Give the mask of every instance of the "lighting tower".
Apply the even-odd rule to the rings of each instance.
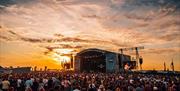
[[[123,51],[135,50],[136,54],[136,69],[138,69],[139,61],[138,63],[139,59],[139,51],[140,49],[144,49],[144,46],[138,46],[140,47],[135,47],[127,48],[123,48],[119,49],[119,50],[121,54],[121,60],[122,62],[124,58],[123,55]],[[122,66],[123,68],[123,63]]]

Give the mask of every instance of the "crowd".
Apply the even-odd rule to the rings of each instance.
[[[129,74],[123,73],[119,74],[111,73],[113,74],[107,73],[72,73],[52,72],[32,72],[34,73],[14,74],[1,74],[0,77],[0,91],[180,91],[180,77],[178,76],[159,75],[145,74],[139,74],[135,73]]]

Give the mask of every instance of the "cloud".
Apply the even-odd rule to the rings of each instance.
[[[8,32],[13,35],[18,36],[20,36],[18,34],[13,31],[9,30]]]
[[[0,5],[7,6],[8,6],[16,4],[23,4],[32,3],[33,1],[33,3],[38,1],[40,0],[1,0],[0,3]]]
[[[43,41],[40,39],[27,38],[23,38],[22,36],[21,40],[33,43],[39,43]]]
[[[1,0],[0,3],[0,5],[6,6],[7,5],[15,4],[16,3],[12,0]]]
[[[168,53],[169,54],[174,53],[178,53],[180,50],[179,48],[161,48],[159,49],[148,49],[148,51],[146,51],[146,54],[150,54],[148,53],[155,54],[167,54]]]
[[[60,34],[54,34],[54,37],[52,38],[35,38],[27,36],[23,36],[25,35],[21,32],[21,34],[20,34],[9,29],[5,30],[5,32],[9,34],[2,33],[6,35],[1,36],[2,39],[7,39],[8,37],[8,41],[17,41],[15,40],[22,41],[32,43],[39,45],[47,43],[51,43],[49,44],[54,45],[54,43],[72,43],[76,44],[81,45],[81,44],[85,46],[83,43],[88,44],[88,43],[91,44],[89,43],[94,44],[99,43],[105,45],[109,46],[107,45],[121,46],[127,46],[126,44],[120,43],[115,42],[115,40],[109,40],[93,39],[85,38],[81,37],[83,38],[77,38],[82,36],[74,37],[65,37],[64,35]],[[64,47],[62,47],[62,44],[61,46],[62,48],[68,47],[66,48],[71,48],[70,46],[64,45]]]
[[[51,53],[52,52],[56,52],[53,50],[60,49],[73,49],[75,52],[75,50],[83,48],[83,46],[76,46],[65,44],[60,44],[59,46],[55,47],[48,46],[44,47],[48,50],[46,51],[44,51],[44,55],[47,55]]]
[[[67,38],[62,38],[61,40],[65,42],[70,42],[68,41],[77,42],[88,42],[88,41],[83,39],[77,38],[65,37]]]
[[[159,29],[164,30],[162,29],[167,29],[171,27],[176,27],[174,28],[180,29],[179,24],[180,26],[180,20],[177,20],[177,18],[178,17],[180,17],[180,16],[178,16],[173,18],[172,17],[170,21],[169,19],[164,20],[164,19],[160,21],[155,23],[157,26],[152,27],[152,29],[158,30]],[[168,18],[167,16],[166,18]],[[164,22],[163,23],[163,21],[164,21]]]
[[[144,16],[146,17],[134,14],[128,14],[124,16],[126,16],[126,18],[130,19],[134,19],[138,20],[149,21],[154,19],[152,17],[148,17]]]
[[[7,37],[0,35],[0,39],[6,40],[7,41],[11,41],[11,39]]]
[[[45,44],[51,45],[49,47],[66,48],[73,48],[77,46],[92,47],[104,48],[110,50],[114,50],[123,47],[129,47],[141,45],[149,45],[153,44],[158,45],[165,43],[169,43],[169,41],[177,40],[179,33],[175,34],[171,32],[173,27],[174,31],[179,29],[179,22],[177,19],[178,15],[177,14],[179,7],[179,2],[175,3],[174,1],[166,1],[160,2],[156,0],[151,0],[147,1],[141,0],[105,0],[101,1],[93,0],[65,0],[61,1],[57,0],[32,0],[32,2],[24,2],[27,0],[17,0],[12,4],[8,4],[9,2],[7,1],[8,6],[3,9],[6,13],[1,13],[0,17],[2,17],[2,25],[11,29],[7,32],[10,34],[5,34],[0,37],[2,39],[10,39],[32,43],[38,46]]]
[[[180,39],[180,33],[176,33],[172,34],[168,34],[158,37],[161,39],[167,41],[171,41],[175,40],[176,41]]]
[[[102,17],[95,15],[82,15],[82,17],[89,18],[91,18],[102,19]]]
[[[60,37],[64,37],[64,35],[60,34],[54,34],[54,36],[62,38]]]
[[[147,0],[149,1],[141,0],[125,0],[125,1],[122,8],[124,8],[130,10],[133,8],[135,9],[140,8],[138,9],[142,8],[143,10],[143,7],[152,7],[156,8],[164,6],[168,6],[166,5],[171,6],[175,6],[173,5],[177,6],[176,9],[180,9],[179,4],[180,6],[180,1],[178,0]]]

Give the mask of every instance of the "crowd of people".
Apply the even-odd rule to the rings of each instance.
[[[159,75],[149,74],[141,74],[133,73],[129,74],[125,73],[117,73],[119,74],[111,73],[73,73],[53,72],[31,72],[33,73],[29,73],[15,74],[16,73],[10,74],[0,74],[0,91],[180,91],[180,77],[178,76]]]

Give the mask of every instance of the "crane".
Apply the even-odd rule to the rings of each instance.
[[[123,60],[123,51],[135,50],[136,54],[136,68],[138,68],[139,55],[139,51],[140,49],[144,49],[144,46],[138,46],[140,47],[135,47],[127,48],[123,48],[119,49],[119,50],[121,54],[121,60]],[[141,63],[143,62],[140,62],[140,70],[141,68]],[[141,59],[141,61],[142,61],[142,60]],[[123,67],[123,66],[122,65],[122,67]]]

